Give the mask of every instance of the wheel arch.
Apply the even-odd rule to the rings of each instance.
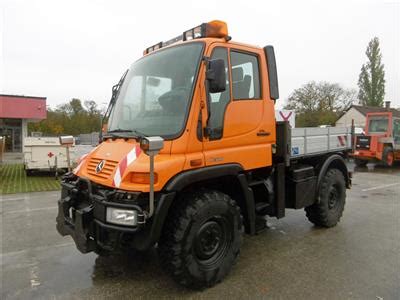
[[[344,159],[341,155],[337,154],[332,154],[332,155],[325,157],[325,159],[320,162],[318,168],[317,166],[318,172],[317,185],[316,192],[318,193],[321,183],[322,180],[326,173],[329,169],[334,168],[339,169],[342,173],[345,179],[346,184],[346,188],[350,188],[351,186],[351,177],[347,167]]]
[[[237,164],[226,164],[222,165],[212,166],[186,171],[178,174],[169,181],[164,188],[166,192],[173,192],[177,194],[174,200],[184,193],[196,188],[204,187],[217,190],[227,194],[237,203],[241,210],[244,218],[244,226],[247,233],[254,234],[255,232],[255,210],[254,197],[252,192],[248,185],[246,175],[242,173],[244,171],[241,165]],[[170,209],[170,207],[164,209]]]

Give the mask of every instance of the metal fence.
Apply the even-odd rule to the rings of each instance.
[[[93,132],[91,133],[78,135],[75,139],[77,144],[90,145],[97,145],[99,142],[99,132]]]

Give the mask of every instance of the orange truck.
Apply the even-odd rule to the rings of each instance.
[[[353,155],[357,166],[365,166],[369,161],[382,162],[387,166],[392,166],[395,161],[400,159],[400,112],[396,110],[392,110],[385,112],[380,112],[368,113],[366,117],[366,123],[365,134],[355,136],[355,149]]]
[[[177,283],[195,289],[210,287],[219,282],[228,274],[238,257],[242,243],[243,234],[255,235],[265,229],[267,217],[284,218],[286,209],[304,209],[309,220],[317,226],[332,227],[339,222],[345,205],[346,191],[351,185],[351,175],[346,166],[346,158],[351,150],[351,136],[346,128],[290,128],[288,122],[276,122],[274,110],[275,101],[279,98],[277,72],[273,46],[262,48],[232,41],[225,22],[211,21],[186,31],[174,39],[159,43],[146,49],[142,58],[135,62],[113,88],[112,97],[106,116],[107,126],[100,145],[80,159],[78,166],[63,177],[61,197],[58,202],[57,228],[60,235],[71,235],[78,249],[84,253],[95,251],[98,255],[132,250],[144,251],[157,246],[161,264]]]

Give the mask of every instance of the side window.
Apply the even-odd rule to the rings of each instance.
[[[218,47],[213,50],[213,52],[210,59],[223,59],[225,63],[226,87],[224,92],[209,94],[211,102],[211,113],[209,123],[209,125],[212,130],[211,139],[218,139],[222,137],[222,133],[224,118],[225,110],[230,100],[230,88],[228,68],[228,59],[227,48]]]
[[[400,144],[400,119],[394,119],[393,124],[393,137],[394,141],[396,144]]]
[[[234,100],[249,99],[261,99],[260,92],[259,67],[257,56],[234,51],[231,51],[232,79],[232,91]]]

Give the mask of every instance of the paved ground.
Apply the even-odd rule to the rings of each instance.
[[[161,271],[155,250],[138,257],[125,256],[101,258],[93,254],[82,255],[77,251],[70,237],[61,238],[56,232],[55,224],[57,192],[8,195],[0,198],[1,208],[0,238],[1,244],[1,299],[106,298],[174,298],[178,297],[207,298],[328,299],[400,299],[400,167],[393,170],[380,168],[373,172],[365,170],[355,175],[353,189],[348,192],[347,206],[342,220],[338,226],[329,230],[315,228],[306,220],[303,211],[287,211],[287,217],[279,221],[271,219],[269,229],[256,237],[246,237],[239,262],[225,281],[213,288],[200,292],[193,292],[179,287]]]

